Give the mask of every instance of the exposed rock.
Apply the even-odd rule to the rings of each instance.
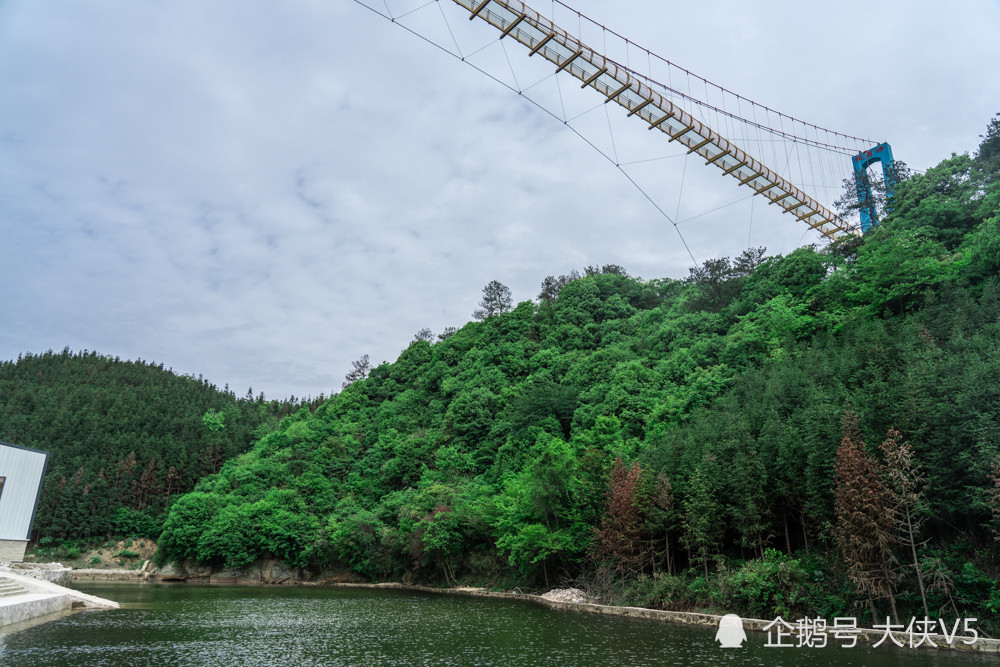
[[[153,578],[163,581],[186,581],[189,575],[182,565],[175,563],[169,563],[161,567],[155,568],[152,572]]]
[[[211,574],[209,579],[212,584],[229,584],[244,583],[246,580],[246,571],[235,569],[224,569]]]
[[[188,576],[188,580],[209,580],[213,572],[213,568],[211,566],[203,564],[193,560],[186,560],[182,565]]]
[[[159,568],[151,568],[146,576],[161,581],[206,581],[217,584],[279,584],[300,583],[308,578],[305,571],[289,567],[275,559],[261,559],[244,568],[227,568],[215,570],[209,566],[186,560],[182,563],[171,563]]]
[[[136,570],[130,569],[86,568],[71,570],[70,577],[71,581],[129,581],[144,580],[149,578],[149,574],[143,574]]]
[[[263,559],[255,562],[239,573],[242,579],[257,583],[270,584],[294,583],[304,579],[303,572],[294,568],[290,568],[277,560],[271,559]]]
[[[575,603],[584,603],[588,602],[587,598],[585,593],[579,589],[573,588],[567,589],[554,589],[540,596],[548,600],[556,602]]]
[[[261,566],[263,574],[262,579],[267,583],[288,583],[300,580],[304,578],[302,571],[296,568],[290,568],[278,561],[274,560],[270,561],[265,561],[265,566]]]

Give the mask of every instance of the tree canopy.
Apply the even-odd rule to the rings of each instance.
[[[66,348],[58,353],[26,354],[11,362],[0,362],[0,440],[51,452],[35,522],[35,536],[51,538],[93,538],[112,534],[155,537],[161,532],[165,512],[171,500],[192,489],[198,480],[217,471],[223,462],[247,450],[291,406],[265,401],[263,395],[238,399],[228,387],[221,391],[205,379],[178,375],[158,364],[114,358],[91,351],[73,352]]]

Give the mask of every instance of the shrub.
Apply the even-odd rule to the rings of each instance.
[[[779,617],[798,618],[797,614],[806,612],[805,603],[809,590],[808,574],[799,559],[792,559],[771,548],[765,550],[763,558],[748,561],[738,570],[727,576],[720,574],[723,579],[719,582],[721,599],[743,614],[763,619]]]
[[[696,586],[682,575],[676,576],[660,572],[652,576],[642,575],[629,582],[624,592],[623,599],[624,604],[679,611],[689,610],[695,607]],[[704,581],[703,577],[698,579],[703,585]]]

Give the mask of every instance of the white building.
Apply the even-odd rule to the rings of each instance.
[[[31,449],[0,442],[0,562],[22,561],[31,531],[40,495],[49,452]]]

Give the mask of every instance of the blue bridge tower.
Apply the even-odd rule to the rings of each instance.
[[[866,233],[879,223],[876,212],[876,202],[867,173],[867,168],[875,162],[881,163],[887,210],[891,210],[892,199],[897,178],[894,166],[894,161],[891,148],[888,143],[884,142],[853,157],[854,176],[858,202],[860,207],[862,233]]]

